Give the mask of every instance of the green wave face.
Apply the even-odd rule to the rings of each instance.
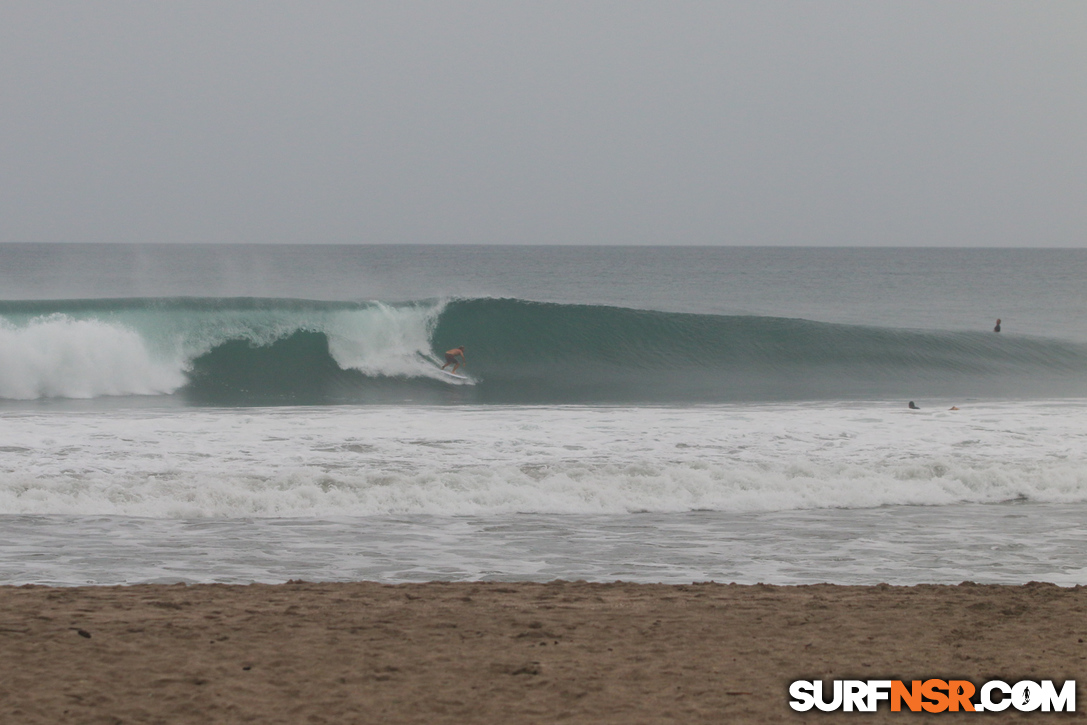
[[[554,304],[505,299],[476,299],[395,304],[261,299],[131,299],[0,303],[0,398],[77,397],[141,394],[175,394],[197,403],[226,404],[374,402],[463,403],[694,403],[698,402],[1056,396],[1087,396],[1087,348],[1054,340],[992,334],[937,332],[839,325],[793,319],[672,313],[599,306]],[[465,345],[467,385],[436,372],[444,349]]]
[[[1083,395],[1087,390],[1087,349],[1056,341],[975,333],[929,332],[828,324],[795,319],[670,313],[619,308],[525,302],[516,300],[468,300],[450,303],[444,311],[434,333],[435,348],[466,344],[471,372],[487,382],[480,392],[483,399],[537,401],[731,401],[950,396],[1004,397],[1043,393],[1053,395]]]

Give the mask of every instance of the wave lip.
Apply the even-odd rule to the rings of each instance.
[[[508,299],[460,299],[399,304],[234,298],[0,302],[0,398],[21,399],[175,394],[197,403],[228,404],[374,402],[455,403],[668,403],[942,397],[1073,397],[1087,395],[1087,346],[1053,340],[986,333],[910,330],[830,324],[797,319],[693,314]],[[440,351],[466,345],[468,384],[439,374]]]

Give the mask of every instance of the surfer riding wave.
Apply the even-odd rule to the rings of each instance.
[[[451,373],[455,374],[460,366],[466,362],[466,359],[464,355],[464,346],[459,346],[461,347],[454,348],[445,352],[445,363],[441,366],[441,370],[445,370],[447,366],[452,364],[453,366]],[[461,359],[458,361],[458,357]]]

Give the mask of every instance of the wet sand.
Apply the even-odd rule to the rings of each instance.
[[[789,707],[788,684],[795,679],[920,679],[1087,680],[1087,588],[1059,588],[1050,584],[887,587],[592,584],[583,582],[378,584],[292,582],[280,585],[145,585],[126,587],[0,587],[0,723],[691,723],[916,721],[927,716],[889,712],[885,703],[877,714],[794,713]],[[1077,713],[942,714],[940,720],[1063,722],[1083,716],[1082,701]]]

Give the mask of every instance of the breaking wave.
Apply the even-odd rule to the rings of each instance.
[[[803,400],[944,396],[976,397],[1081,396],[1087,393],[1087,347],[1073,343],[1019,336],[853,326],[783,318],[689,314],[600,306],[532,302],[513,299],[465,299],[391,304],[242,298],[207,298],[0,302],[0,399],[81,398],[127,395],[176,395],[192,402],[214,404],[304,404],[348,402],[575,403],[651,403]],[[441,351],[459,345],[466,345],[468,379],[460,382],[437,371]]]

